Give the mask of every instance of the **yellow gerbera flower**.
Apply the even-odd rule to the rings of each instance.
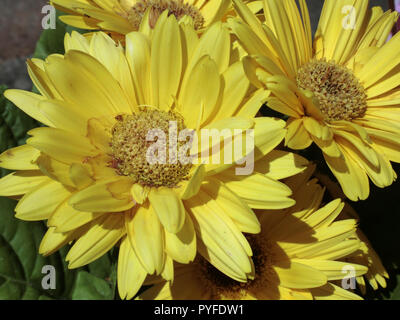
[[[200,38],[192,27],[178,22],[165,11],[158,21],[151,38],[140,32],[129,33],[126,38],[126,50],[103,33],[96,33],[90,40],[75,32],[65,38],[66,55],[50,55],[45,61],[34,59],[28,62],[30,76],[41,95],[19,90],[7,90],[5,96],[29,115],[48,126],[31,130],[27,144],[7,151],[0,156],[0,165],[11,170],[20,170],[0,180],[0,196],[22,196],[16,208],[16,217],[27,221],[46,220],[50,229],[42,241],[40,252],[47,255],[72,240],[76,240],[67,256],[70,268],[77,268],[93,261],[120,242],[118,273],[119,292],[122,298],[132,298],[148,274],[160,274],[166,279],[173,280],[173,261],[188,263],[194,259],[197,250],[224,273],[241,282],[254,276],[251,259],[252,251],[242,232],[258,233],[261,228],[252,208],[280,209],[292,206],[291,191],[286,185],[276,180],[301,172],[306,161],[288,153],[270,152],[283,140],[286,133],[284,120],[254,117],[267,96],[263,90],[252,92],[240,62],[230,64],[231,48],[229,31],[220,23],[213,24]],[[199,164],[173,161],[172,143],[187,127],[198,133],[204,129],[226,129],[230,134],[221,138],[224,148],[214,151],[214,144],[209,156],[194,143],[189,153],[202,155]],[[214,161],[214,155],[219,161],[229,147],[229,137],[246,135],[253,130],[255,146],[243,138],[246,147],[234,149],[235,161],[254,154],[254,171],[249,175],[236,175],[235,162]],[[158,142],[169,149],[168,163],[150,162],[146,156],[153,145],[149,145],[147,134],[155,129],[166,135],[165,142],[159,137]],[[172,123],[176,124],[175,131],[170,131]]]
[[[279,299],[288,300],[298,299],[302,300],[315,299],[361,299],[358,295],[342,288],[341,283],[347,274],[346,270],[352,270],[358,276],[367,273],[367,267],[360,265],[339,261],[357,251],[360,246],[360,240],[352,238],[356,232],[356,221],[352,219],[335,221],[345,205],[339,198],[321,207],[324,190],[315,179],[308,182],[312,169],[301,175],[291,178],[286,182],[294,189],[294,197],[297,202],[295,207],[277,212],[261,211],[257,214],[260,219],[262,228],[261,234],[248,236],[254,253],[253,258],[256,277],[247,283],[239,283],[227,277],[216,269],[203,259],[199,257],[191,264],[177,266],[174,281],[157,283],[157,279],[148,279],[148,283],[155,282],[154,286],[139,295],[138,299],[240,299],[275,300]],[[333,283],[338,282],[339,286]]]
[[[389,32],[399,16],[394,12],[384,12],[378,6],[370,10],[368,0],[325,0],[317,32],[312,43],[309,14],[305,0],[299,0],[300,13],[295,0],[264,0],[265,23],[261,23],[240,0],[233,0],[241,19],[230,19],[230,26],[249,56],[244,59],[245,70],[251,82],[259,88],[270,90],[272,94],[268,102],[269,107],[290,117],[287,124],[286,145],[293,149],[305,149],[314,142],[322,151],[327,164],[339,181],[347,197],[352,200],[366,199],[369,195],[369,177],[374,184],[382,188],[390,185],[397,177],[389,161],[400,162],[400,138],[399,79],[398,75],[400,40],[400,33],[387,42]]]
[[[164,10],[168,10],[169,14],[173,14],[179,20],[186,20],[190,19],[196,30],[203,30],[214,22],[220,21],[227,15],[233,12],[231,2],[231,0],[99,0],[52,0],[51,2],[56,8],[71,14],[59,17],[63,22],[72,26],[87,30],[102,30],[111,32],[114,38],[122,36],[130,32],[135,31],[152,28],[154,27],[158,18]],[[254,12],[258,12],[262,7],[260,1],[250,1],[245,2],[252,2],[250,7]]]

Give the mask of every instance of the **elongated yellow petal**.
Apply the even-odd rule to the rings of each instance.
[[[322,286],[327,283],[328,278],[324,273],[316,269],[306,265],[299,263],[291,261],[288,268],[275,267],[274,269],[277,273],[280,281],[280,285],[287,288],[304,289],[314,288]]]
[[[274,150],[255,163],[255,171],[264,174],[272,179],[279,180],[287,178],[298,174],[304,171],[309,163],[308,160],[294,153],[277,150]]]
[[[73,163],[69,168],[70,179],[78,189],[83,189],[94,183],[94,181],[91,176],[90,173],[87,168],[86,168],[81,164]]]
[[[74,104],[63,101],[57,100],[46,100],[39,103],[39,108],[42,113],[52,122],[55,128],[61,129],[72,132],[77,134],[86,135],[87,120],[90,116],[85,111],[86,109]]]
[[[224,182],[226,186],[246,202],[252,209],[279,209],[291,207],[295,204],[294,200],[289,198],[292,194],[292,192],[285,184],[271,179],[261,174],[255,173],[249,176],[237,176],[234,170],[230,169],[218,175],[219,179]]]
[[[186,124],[190,128],[194,129],[198,128],[198,124],[205,122],[215,111],[216,113],[215,107],[220,94],[221,77],[218,72],[216,63],[208,56],[203,56],[193,68],[193,70],[190,74],[190,77],[185,77],[182,83],[182,87],[179,97],[179,107]],[[202,90],[198,90],[201,86]]]
[[[47,120],[49,119],[43,115],[40,110],[39,105],[41,101],[45,100],[45,97],[34,93],[21,90],[11,89],[5,91],[4,95],[7,99],[11,101],[19,108],[33,118],[42,123],[49,126],[53,125],[51,121]]]
[[[16,196],[25,194],[36,189],[42,184],[46,182],[50,182],[50,179],[39,171],[21,171],[12,173],[0,179],[0,196]]]
[[[175,234],[165,231],[165,249],[168,255],[174,260],[180,263],[189,263],[193,261],[196,255],[196,235],[192,220],[189,215],[185,212],[185,220],[183,226],[179,232]]]
[[[301,150],[307,148],[311,145],[313,141],[310,136],[303,123],[303,119],[297,119],[293,118],[288,121],[287,126],[287,133],[285,141],[285,145],[292,149],[297,150]]]
[[[98,153],[86,138],[70,132],[59,129],[49,128],[37,128],[28,132],[32,137],[27,140],[27,144],[32,146],[41,151],[51,156],[57,160],[64,163],[76,162],[80,163],[87,157],[94,156]]]
[[[205,56],[209,56],[211,60],[215,62],[219,74],[222,74],[228,68],[230,55],[230,38],[228,29],[221,22],[217,22],[207,29],[200,39],[199,43],[194,52],[188,67],[186,71],[185,78],[190,77],[194,67]]]
[[[203,191],[201,189],[197,196],[188,200],[185,202],[192,216],[195,228],[197,233],[201,234],[201,241],[212,251],[218,255],[218,259],[225,261],[225,264],[233,266],[244,276],[252,271],[250,260],[245,248],[247,243],[243,236],[236,227],[227,223],[225,219],[221,217],[223,215],[227,217],[223,210],[216,201]]]
[[[63,185],[55,181],[51,181],[49,182],[45,182],[38,186],[36,190],[35,189],[26,194],[19,202],[15,210],[16,212],[16,217],[22,220],[29,221],[35,221],[49,219],[59,205],[69,197],[70,193]]]
[[[162,224],[167,231],[174,234],[179,232],[183,226],[185,219],[185,210],[182,202],[177,193],[173,190],[166,188],[159,188],[157,189],[152,189],[148,195],[150,203]]]
[[[124,222],[124,214],[108,214],[98,220],[94,220],[88,231],[77,240],[68,253],[66,259],[69,263],[68,268],[73,269],[83,266],[99,258],[107,252],[126,234]]]
[[[323,272],[327,276],[328,280],[341,280],[347,275],[346,268],[350,266],[354,268],[354,276],[360,276],[364,274],[368,271],[368,267],[360,265],[352,264],[347,263],[349,262],[343,262],[327,260],[305,259],[295,259],[291,260],[309,266]]]
[[[40,151],[28,145],[23,145],[18,147],[10,149],[4,152],[0,156],[0,166],[3,168],[13,170],[36,170],[39,168],[35,162],[40,155]]]
[[[132,77],[137,99],[139,104],[150,104],[152,103],[150,71],[151,48],[149,39],[141,33],[133,32],[126,35],[126,58],[130,67]]]
[[[142,266],[137,257],[129,241],[128,237],[125,237],[122,241],[119,251],[118,264],[117,276],[118,286],[118,291],[120,295],[121,299],[125,299],[129,300],[134,297],[141,287],[147,275],[146,270]]]
[[[327,283],[327,284],[318,288],[311,289],[311,292],[316,300],[362,300],[362,298],[356,294],[348,290],[346,290],[340,287],[330,283]]]
[[[367,175],[351,157],[347,153],[343,153],[343,148],[341,150],[345,158],[333,158],[328,156],[324,154],[324,157],[328,165],[338,180],[341,185],[344,192],[348,198],[354,201],[363,200],[367,198],[369,194],[369,183]]]
[[[66,200],[57,208],[53,215],[49,219],[47,224],[51,227],[55,227],[55,231],[59,233],[63,233],[71,231],[76,229],[100,217],[104,213],[95,213],[78,211],[76,210],[68,204],[68,200]]]
[[[70,178],[70,165],[63,163],[52,158],[42,153],[36,162],[42,173],[50,178],[63,184],[70,187],[75,188],[76,186]]]
[[[78,233],[74,231],[72,232],[60,233],[56,232],[55,228],[50,227],[44,236],[40,244],[39,249],[39,253],[45,256],[47,256],[53,253],[71,241],[76,237],[74,236],[78,236]]]
[[[196,195],[198,192],[201,186],[201,184],[204,179],[206,174],[204,165],[200,165],[200,166],[195,167],[188,182],[186,183],[183,182],[181,197],[184,200],[188,199]]]
[[[182,49],[179,28],[175,17],[171,16],[166,20],[164,24],[158,23],[155,28],[152,42],[151,53],[151,72],[153,97],[153,104],[163,109],[168,110],[177,94],[178,88],[181,81],[182,61]]]
[[[244,99],[249,87],[249,82],[246,76],[245,77],[243,66],[241,62],[237,62],[226,70],[223,75],[224,83],[224,90],[221,105],[219,108],[218,112],[214,119],[215,120],[231,117],[237,112],[241,103]],[[236,94],[232,94],[233,91]]]
[[[126,110],[128,113],[130,110],[121,89],[107,69],[97,60],[89,55],[79,51],[69,51],[67,54],[68,60],[57,56],[49,56],[45,65],[46,72],[59,93],[65,101],[83,106],[94,116],[107,116],[112,118],[117,114]],[[111,94],[110,88],[116,89],[116,94]],[[121,106],[117,106],[117,102],[121,102]]]
[[[255,123],[254,131],[255,147],[255,159],[259,159],[273,150],[276,146],[280,144],[284,138],[286,134],[285,126],[285,122],[279,119],[263,117],[254,119]]]
[[[164,268],[165,259],[164,246],[164,233],[160,222],[155,212],[151,207],[147,208],[141,205],[133,215],[134,216],[126,216],[126,226],[130,242],[140,261],[145,270],[151,275],[155,273],[158,275],[161,274]]]
[[[118,180],[112,179],[114,180],[105,180],[90,186],[76,193],[70,198],[69,203],[76,210],[88,212],[120,212],[132,208],[135,204],[130,194],[130,190],[131,184],[123,179]],[[122,190],[114,191],[114,188],[122,188]]]
[[[260,232],[261,230],[259,222],[255,214],[246,203],[245,201],[241,199],[234,193],[229,189],[222,183],[216,179],[209,179],[208,182],[203,185],[202,190],[206,191],[211,197],[217,201],[220,207],[224,210],[225,214],[229,216],[239,229],[239,230],[243,232],[255,234]]]

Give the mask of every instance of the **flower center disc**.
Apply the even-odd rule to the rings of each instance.
[[[179,182],[187,180],[192,164],[182,164],[174,153],[171,157],[171,151],[174,147],[177,150],[187,142],[181,142],[170,140],[171,126],[173,123],[178,136],[180,131],[186,129],[183,118],[177,113],[170,111],[168,112],[155,109],[146,108],[135,114],[116,117],[117,121],[112,130],[112,136],[111,145],[113,160],[113,166],[119,174],[131,177],[135,183],[139,183],[143,186],[156,187],[166,187],[173,188],[178,186]],[[154,153],[149,153],[155,144],[162,147],[164,157],[164,161],[153,161],[155,156],[160,157],[159,147]],[[160,132],[164,133],[164,139],[160,140]],[[153,136],[152,132],[159,132]]]
[[[138,30],[141,22],[147,10],[150,9],[149,18],[149,23],[151,28],[154,28],[159,17],[165,10],[168,10],[169,15],[173,15],[179,20],[185,16],[188,16],[192,18],[194,23],[194,27],[197,31],[203,27],[205,20],[198,8],[190,4],[184,2],[184,0],[141,0],[136,3],[131,9],[128,14],[128,19],[131,24],[135,30]]]
[[[366,100],[367,98],[364,88],[352,72],[345,67],[337,65],[333,62],[327,62],[323,60],[314,60],[299,69],[297,77],[297,83],[300,88],[313,92],[319,103],[320,110],[327,121],[346,120],[351,120],[363,116],[367,108]]]

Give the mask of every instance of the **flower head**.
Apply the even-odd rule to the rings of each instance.
[[[49,228],[40,246],[40,253],[49,254],[70,242],[74,243],[67,256],[70,268],[76,268],[94,261],[119,243],[118,285],[121,298],[133,298],[148,274],[157,274],[171,281],[174,276],[173,260],[184,264],[194,260],[197,252],[222,272],[242,283],[254,276],[250,245],[242,233],[259,233],[260,225],[252,209],[279,209],[292,206],[291,190],[278,180],[302,171],[306,162],[289,153],[271,152],[285,137],[284,121],[270,118],[254,118],[266,96],[265,91],[254,91],[244,75],[242,64],[231,60],[231,46],[229,32],[221,23],[214,24],[200,37],[192,27],[178,22],[176,17],[165,11],[158,20],[151,36],[138,32],[127,34],[125,49],[103,33],[96,33],[89,39],[77,33],[65,37],[66,55],[50,55],[45,61],[35,59],[28,61],[29,73],[40,94],[10,89],[4,95],[28,114],[47,126],[31,130],[27,144],[7,151],[0,156],[0,166],[17,171],[0,180],[0,196],[22,196],[16,209],[16,217],[28,221],[46,220]],[[226,132],[208,145],[209,137],[201,135],[202,130],[222,130]],[[236,163],[249,164],[251,170],[245,175],[236,175]],[[197,142],[188,143],[193,133],[198,135]],[[231,161],[225,161],[225,155],[231,155]],[[188,158],[200,161],[180,161]]]
[[[167,9],[169,15],[174,15],[178,21],[190,22],[197,31],[202,31],[213,23],[223,20],[229,13],[233,13],[231,4],[231,0],[208,0],[204,1],[196,0],[192,1],[186,0],[113,0],[109,1],[83,0],[52,0],[51,3],[57,8],[69,14],[59,17],[62,21],[72,26],[87,30],[101,30],[109,32],[116,39],[124,41],[124,35],[130,32],[140,30],[144,31],[154,29],[158,19],[163,12]],[[261,7],[260,1],[245,1],[252,3],[250,7],[254,10],[259,11]]]
[[[352,269],[357,277],[367,273],[367,266],[346,262],[342,260],[358,251],[361,244],[360,239],[354,238],[357,228],[355,219],[337,220],[345,204],[338,199],[323,205],[324,188],[319,185],[316,179],[308,180],[313,171],[311,166],[307,171],[286,181],[293,188],[297,206],[277,212],[259,211],[258,216],[261,222],[261,234],[247,236],[253,250],[253,260],[256,277],[246,283],[241,283],[228,278],[199,256],[192,264],[177,266],[174,282],[158,282],[151,288],[139,295],[139,299],[246,299],[269,300],[360,299],[358,295],[343,288],[341,283],[347,274],[345,270]]]
[[[304,0],[299,0],[299,8],[294,0],[279,0],[263,1],[265,22],[261,22],[240,0],[234,0],[235,6],[241,19],[231,19],[229,23],[233,32],[249,55],[244,60],[245,71],[253,84],[272,93],[268,101],[269,107],[288,116],[286,142],[287,147],[298,150],[306,148],[315,143],[322,151],[326,162],[340,183],[346,197],[355,201],[369,197],[369,179],[376,185],[383,188],[392,184],[397,177],[389,161],[399,162],[400,140],[400,131],[396,123],[400,120],[399,98],[399,82],[396,77],[400,61],[397,53],[400,45],[400,36],[395,36],[387,43],[388,36],[399,15],[395,12],[383,12],[379,7],[369,9],[369,1],[357,0],[351,5],[346,1],[325,0],[316,35],[313,41],[307,5]]]

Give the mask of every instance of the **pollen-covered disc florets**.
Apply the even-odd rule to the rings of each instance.
[[[366,101],[367,96],[363,87],[355,76],[350,70],[343,66],[338,65],[334,62],[328,62],[324,60],[314,60],[299,69],[297,77],[297,83],[300,88],[307,90],[312,91],[319,103],[320,110],[327,121],[344,120],[350,120],[364,116],[367,107]]]
[[[272,268],[274,257],[274,252],[271,250],[272,244],[261,235],[248,235],[247,239],[251,246],[253,253],[253,260],[255,272],[255,278],[244,283],[239,282],[234,280],[221,272],[203,258],[199,258],[197,262],[199,265],[199,271],[198,275],[201,279],[202,283],[212,292],[212,299],[218,300],[222,298],[236,300],[241,299],[245,296],[247,292],[251,292],[262,287],[271,286],[271,283],[275,282],[277,277]]]
[[[131,177],[135,183],[150,187],[167,187],[172,188],[177,187],[179,183],[187,178],[192,165],[183,163],[169,153],[174,147],[176,151],[186,142],[179,142],[175,139],[170,140],[171,125],[174,124],[174,129],[178,135],[181,130],[186,129],[183,118],[178,114],[172,111],[167,112],[156,109],[145,108],[135,114],[131,115],[123,115],[116,117],[117,121],[112,130],[112,137],[111,146],[114,165],[119,174]],[[155,163],[149,156],[149,150],[156,142],[165,152],[165,156],[164,161]],[[155,136],[151,137],[151,132],[160,132],[163,131],[165,139],[158,141],[160,138]],[[172,145],[172,140],[175,145]]]
[[[128,19],[131,24],[135,30],[138,30],[141,22],[147,10],[150,10],[149,15],[149,23],[151,28],[154,28],[159,17],[165,10],[168,10],[169,15],[173,15],[179,20],[185,16],[189,16],[193,19],[194,27],[197,30],[202,28],[205,22],[204,18],[198,8],[188,3],[186,3],[182,0],[141,0],[136,3],[131,9],[128,13]]]

